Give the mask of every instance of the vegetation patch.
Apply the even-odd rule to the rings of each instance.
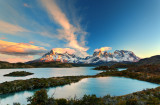
[[[100,70],[113,71],[117,71],[117,69],[115,68],[110,67],[106,66],[100,66],[93,69],[96,70]]]
[[[24,71],[14,71],[16,72],[12,72],[8,74],[3,75],[5,76],[26,76],[34,74],[35,73],[32,73]]]
[[[32,68],[33,66],[23,63],[12,63],[0,61],[0,69],[4,69],[15,68]]]
[[[85,77],[82,76],[68,76],[64,77],[60,77],[46,78],[33,78],[25,80],[17,80],[8,82],[4,82],[0,84],[0,94],[4,94],[16,92],[20,91],[29,90],[37,89],[42,88],[46,88],[50,87],[61,86],[72,83],[77,82],[83,78]]]
[[[134,67],[132,67],[128,68],[128,71],[133,72],[142,72],[147,73],[154,74],[158,75],[156,74],[160,74],[160,64],[155,65],[145,64],[147,65],[142,65]]]
[[[4,69],[17,68],[50,68],[54,67],[59,68],[64,68],[79,67],[87,67],[94,66],[96,65],[88,64],[83,64],[69,63],[63,63],[58,61],[46,62],[39,62],[25,63],[12,63],[1,61],[0,62],[0,69]]]
[[[53,61],[54,62],[36,62],[28,64],[29,65],[35,68],[39,68],[43,67],[41,68],[51,67],[64,68],[62,67],[67,68],[73,67],[72,64],[68,63],[57,62]]]
[[[27,98],[27,101],[30,103],[27,105],[159,105],[160,103],[160,87],[153,89],[142,90],[144,91],[137,92],[130,94],[122,96],[112,96],[108,95],[103,97],[98,97],[95,95],[85,95],[81,98],[74,98],[64,99],[66,98],[55,99],[54,97],[50,97],[47,95],[47,91],[44,89],[38,90],[40,91],[35,92],[33,96]],[[20,103],[18,103],[14,105],[20,105]]]
[[[124,63],[117,63],[113,65],[112,64],[111,68],[124,68],[135,67],[135,64],[133,63],[126,64]]]

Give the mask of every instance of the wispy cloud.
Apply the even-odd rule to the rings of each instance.
[[[100,49],[96,49],[93,51],[99,52],[100,51],[104,52],[105,51],[112,50],[112,47],[101,47]]]
[[[7,22],[3,21],[0,20],[0,32],[10,34],[15,34],[19,32],[28,32],[28,30],[21,27],[17,25],[11,24]]]
[[[88,55],[86,51],[89,49],[84,45],[85,41],[83,40],[86,38],[82,37],[81,40],[83,44],[82,46],[80,43],[81,42],[78,42],[77,36],[80,34],[85,36],[86,34],[86,32],[81,29],[79,28],[81,27],[76,27],[72,25],[69,21],[69,20],[59,7],[54,0],[41,0],[42,4],[46,9],[48,13],[51,18],[52,19],[63,28],[57,30],[59,34],[58,33],[58,38],[60,39],[64,39],[69,42],[68,43],[67,46],[73,48],[78,51],[81,55],[85,56]]]
[[[0,40],[8,39],[6,37],[0,37]]]
[[[42,36],[50,38],[57,38],[55,34],[51,34],[50,32],[45,31],[41,32],[36,32]]]
[[[30,42],[37,44],[41,46],[47,47],[51,47],[51,45],[47,43],[41,41],[35,40]]]
[[[34,44],[34,42],[32,41],[30,41],[29,44]]]
[[[67,52],[69,54],[75,54],[77,52],[73,49],[67,48],[53,48],[52,50],[58,53],[59,53],[63,54]]]
[[[29,44],[30,43],[19,43],[11,42],[0,40],[0,53],[10,55],[19,55],[17,56],[22,55],[34,55],[41,54],[47,51],[46,50],[46,49],[42,47],[37,46]]]
[[[26,3],[23,4],[23,5],[28,8],[30,8],[30,5]]]

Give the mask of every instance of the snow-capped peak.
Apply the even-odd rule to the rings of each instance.
[[[78,63],[91,64],[104,63],[112,61],[117,62],[125,62],[123,61],[130,62],[136,62],[140,60],[140,58],[135,55],[132,51],[122,50],[117,50],[112,53],[105,51],[98,50],[94,51],[93,55],[91,56],[87,56],[86,58],[82,58],[77,56],[73,53],[75,51],[68,49],[63,50],[61,49],[52,49],[51,51],[43,55],[39,60],[40,62],[44,62],[57,61],[68,63]]]

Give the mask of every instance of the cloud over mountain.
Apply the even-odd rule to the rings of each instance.
[[[66,53],[71,54],[75,54],[77,52],[73,49],[67,48],[53,48],[52,50],[55,52],[63,54]]]
[[[63,28],[59,29],[57,29],[58,33],[58,35],[57,35],[59,39],[63,39],[67,41],[68,42],[67,46],[73,48],[78,51],[80,55],[86,56],[88,55],[86,51],[89,49],[84,45],[84,40],[85,38],[84,37],[86,34],[87,33],[80,28],[81,27],[76,27],[70,23],[68,18],[67,18],[65,13],[63,12],[62,11],[56,3],[55,0],[41,0],[43,6],[44,6],[48,13],[51,18],[52,19]],[[83,36],[81,38],[81,42],[83,42],[83,45],[78,41],[77,36],[79,35]]]
[[[104,52],[105,51],[112,50],[112,47],[101,47],[100,49],[96,49],[93,51],[99,52],[100,51]]]

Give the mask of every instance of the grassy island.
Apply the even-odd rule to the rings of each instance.
[[[16,92],[20,91],[29,90],[37,89],[42,88],[46,88],[50,87],[61,86],[72,83],[77,82],[83,78],[85,77],[81,76],[67,76],[65,77],[60,77],[44,78],[33,78],[25,80],[15,80],[13,81],[0,83],[0,94],[4,94]]]
[[[16,72],[12,72],[8,74],[3,75],[6,76],[16,76],[14,77],[19,76],[26,76],[34,74],[35,73],[32,73],[24,71],[14,71]]]
[[[98,66],[100,67],[95,67],[94,70],[102,70],[113,71],[117,71],[117,69],[115,68],[110,67],[106,66]]]

